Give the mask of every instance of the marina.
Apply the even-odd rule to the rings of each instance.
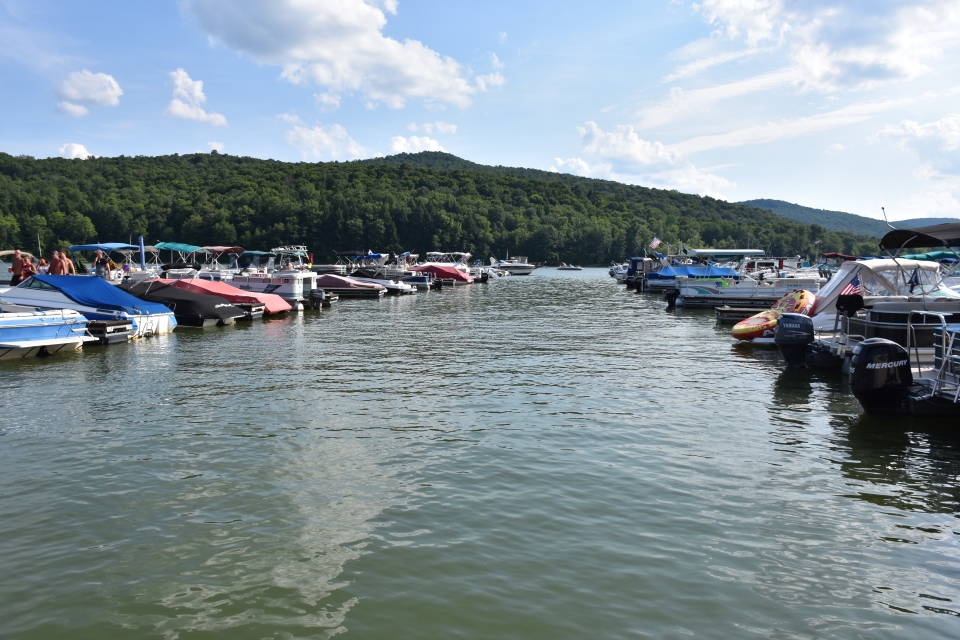
[[[743,346],[715,322],[713,310],[667,309],[661,296],[628,291],[599,268],[579,272],[542,269],[527,278],[376,300],[343,299],[330,310],[273,315],[260,322],[191,330],[55,356],[0,361],[6,394],[2,477],[5,579],[0,587],[0,615],[13,636],[35,629],[143,635],[227,634],[235,638],[262,638],[265,626],[314,637],[339,628],[359,637],[389,637],[398,624],[415,628],[417,637],[439,637],[451,624],[499,635],[528,627],[533,637],[586,637],[599,627],[607,637],[631,637],[639,624],[650,636],[740,634],[744,611],[750,611],[756,635],[915,637],[949,637],[955,629],[959,444],[952,425],[866,415],[839,371],[788,370],[776,349]],[[395,370],[415,371],[417,384],[384,389],[384,376]],[[720,593],[738,604],[691,617],[691,608],[715,601]],[[624,317],[635,319],[644,332],[623,331]],[[55,404],[29,392],[45,384]]]

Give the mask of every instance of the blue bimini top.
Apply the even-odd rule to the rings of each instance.
[[[55,288],[77,303],[91,307],[125,312],[131,315],[146,315],[171,314],[170,309],[161,304],[141,300],[98,277],[90,276],[38,275],[32,277],[37,280]]]

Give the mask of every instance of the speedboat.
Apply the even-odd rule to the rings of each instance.
[[[445,266],[437,264],[427,264],[425,265],[418,265],[410,268],[411,271],[419,273],[430,274],[434,280],[440,281],[447,286],[451,286],[471,284],[474,282],[474,278],[467,273],[451,266]]]
[[[492,256],[490,259],[491,265],[499,270],[508,272],[512,275],[530,275],[537,267],[536,265],[529,263],[527,257],[523,256],[516,256],[513,258],[507,258],[501,261]]]
[[[316,288],[338,296],[342,298],[381,298],[386,292],[386,288],[379,284],[364,282],[347,277],[330,274],[322,274],[317,279]]]
[[[557,267],[557,271],[558,270],[582,271],[583,267],[571,264],[561,263],[561,265]]]
[[[206,295],[218,296],[245,310],[250,318],[265,314],[274,314],[287,312],[291,310],[291,305],[278,295],[272,294],[257,293],[240,290],[226,282],[220,282],[204,279],[201,277],[170,280],[162,280],[162,282],[193,292]]]
[[[36,356],[50,355],[64,351],[79,350],[85,339],[87,321],[84,316],[73,310],[52,310],[44,311],[11,305],[7,307],[11,312],[0,312],[0,359],[9,359]]]
[[[73,310],[85,316],[88,321],[113,321],[126,320],[132,322],[132,338],[150,335],[171,333],[178,323],[172,311],[162,304],[141,300],[98,277],[91,276],[36,275],[14,287],[0,290],[0,296],[6,303],[44,310]]]
[[[120,288],[142,300],[163,304],[174,312],[178,325],[190,327],[205,327],[234,324],[236,320],[245,316],[246,312],[221,297],[203,294],[176,287],[171,284],[158,280],[146,280],[136,283],[119,284]]]

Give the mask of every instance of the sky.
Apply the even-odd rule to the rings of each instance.
[[[765,197],[879,218],[883,206],[891,220],[930,216],[960,217],[960,0],[804,0],[654,0],[634,2],[369,0],[58,0],[0,0],[0,151],[37,157],[125,156],[209,152],[306,162],[344,160],[439,149],[478,163],[538,168],[740,201]]]

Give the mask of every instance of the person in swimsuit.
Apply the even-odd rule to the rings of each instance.
[[[10,281],[10,286],[16,286],[22,279],[22,273],[25,260],[22,258],[20,249],[15,251],[15,252],[11,270],[13,274]]]
[[[50,266],[48,270],[48,274],[53,275],[62,275],[63,271],[63,267],[61,262],[60,255],[59,251],[54,251],[52,254]]]
[[[41,257],[38,264],[37,269],[38,274],[48,274],[50,266],[47,262],[46,259]]]
[[[76,275],[76,270],[73,261],[67,257],[67,249],[63,249],[61,252],[61,262],[63,269],[62,273],[65,275]]]

